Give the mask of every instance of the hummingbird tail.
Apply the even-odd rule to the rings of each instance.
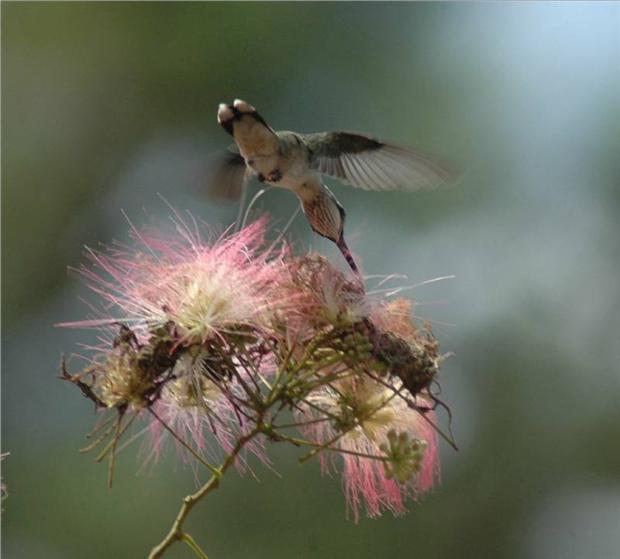
[[[341,252],[354,273],[361,275],[359,270],[349,248],[344,239],[344,237],[341,233],[340,237],[336,243],[338,247]]]

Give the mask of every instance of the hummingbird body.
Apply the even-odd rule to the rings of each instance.
[[[286,131],[275,132],[250,104],[237,99],[232,105],[220,104],[218,111],[218,121],[233,137],[239,154],[229,153],[219,171],[214,187],[227,197],[238,196],[249,177],[256,174],[259,181],[293,191],[299,198],[306,218],[315,232],[333,241],[338,247],[354,272],[359,271],[344,239],[345,210],[321,179],[323,173],[336,177],[355,186],[376,190],[394,189],[408,185],[405,181],[412,181],[409,189],[447,180],[447,172],[435,162],[426,157],[364,135],[345,132],[332,132],[313,134],[302,134]]]

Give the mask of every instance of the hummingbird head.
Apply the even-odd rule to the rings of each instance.
[[[221,103],[218,107],[218,111],[217,116],[218,122],[229,134],[234,136],[233,126],[234,122],[240,120],[244,115],[248,115],[259,121],[264,126],[268,127],[267,123],[260,116],[254,107],[248,103],[240,99],[235,99],[232,105],[224,103]]]

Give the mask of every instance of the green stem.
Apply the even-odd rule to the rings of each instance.
[[[289,429],[289,428],[302,427],[315,424],[324,422],[329,421],[329,418],[323,417],[324,418],[319,418],[306,421],[297,422],[285,424],[277,425],[273,424],[272,426],[274,430]]]
[[[219,468],[217,468],[209,480],[201,487],[196,492],[185,497],[175,520],[166,536],[158,545],[153,548],[148,556],[148,559],[160,559],[173,544],[178,541],[183,541],[193,549],[197,554],[200,553],[199,557],[205,558],[207,557],[190,535],[183,531],[183,527],[186,520],[193,507],[208,494],[219,486],[220,479],[230,466],[234,464],[236,457],[248,441],[249,442],[259,431],[255,430],[245,436],[240,438],[232,451],[227,457]]]
[[[303,439],[282,435],[278,433],[276,436],[279,440],[287,441],[296,446],[308,446],[316,449],[332,451],[341,454],[347,454],[355,456],[377,460],[386,462],[388,459],[386,456],[369,454],[340,448],[336,448],[323,444],[316,443]]]
[[[200,559],[208,559],[208,556],[206,554],[195,541],[191,535],[187,533],[182,533],[181,540],[185,542],[195,553]]]

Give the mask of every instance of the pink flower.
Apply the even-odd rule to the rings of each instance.
[[[369,301],[358,278],[351,280],[340,271],[333,267],[327,259],[317,254],[312,254],[307,256],[290,259],[288,263],[290,278],[282,283],[281,288],[284,298],[294,300],[294,305],[287,318],[286,325],[289,330],[307,331],[341,323],[353,324],[369,314]]]
[[[263,340],[269,338],[274,316],[287,308],[287,301],[276,290],[286,272],[283,258],[286,250],[265,244],[266,219],[257,220],[237,233],[225,233],[211,242],[202,241],[198,226],[191,227],[176,218],[176,234],[146,233],[133,229],[134,245],[87,252],[95,268],[83,266],[80,271],[91,289],[101,297],[104,304],[98,319],[65,324],[64,326],[98,328],[101,332],[101,344],[90,349],[89,366],[73,379],[98,406],[132,411],[150,420],[150,449],[146,452],[149,460],[161,456],[166,439],[173,438],[185,457],[189,455],[187,445],[214,460],[219,453],[217,446],[225,453],[230,452],[237,439],[252,428],[252,410],[244,410],[249,398],[244,388],[258,372],[265,379],[273,373],[274,361],[264,355]],[[255,437],[245,448],[266,462],[262,441]],[[244,458],[237,459],[237,466],[243,470]]]
[[[424,414],[412,408],[390,388],[367,377],[360,376],[319,388],[307,398],[308,405],[301,405],[297,420],[308,422],[301,430],[308,439],[337,451],[325,450],[319,455],[323,472],[329,472],[341,459],[343,467],[343,487],[347,504],[356,522],[359,518],[360,509],[364,504],[369,517],[377,517],[386,509],[396,515],[406,512],[405,502],[407,498],[415,499],[430,488],[439,474],[437,435],[432,425],[434,413],[429,411]]]
[[[291,265],[292,289],[302,293],[301,304],[303,311],[292,323],[296,334],[304,340],[302,347],[318,342],[317,353],[328,366],[315,373],[315,388],[306,395],[297,408],[297,420],[305,425],[301,427],[303,434],[315,445],[328,447],[320,453],[323,472],[331,471],[342,460],[343,486],[348,507],[357,522],[363,504],[369,516],[376,517],[386,509],[397,515],[406,511],[406,498],[416,498],[431,487],[439,474],[435,421],[428,390],[438,371],[440,359],[436,341],[430,333],[416,327],[412,322],[411,303],[403,300],[388,302],[367,296],[359,284],[349,280],[320,257],[313,256],[299,259]]]
[[[176,222],[176,235],[167,235],[156,232],[149,234],[132,230],[136,244],[130,247],[117,247],[102,251],[89,250],[88,254],[95,268],[84,266],[78,271],[87,281],[90,288],[108,304],[104,310],[102,320],[75,322],[72,326],[97,326],[114,323],[127,324],[138,335],[171,322],[175,324],[180,343],[203,342],[209,338],[239,327],[248,326],[260,328],[268,325],[272,313],[277,307],[271,294],[284,270],[282,259],[284,252],[272,246],[265,246],[266,219],[260,219],[234,234],[225,234],[211,242],[202,241],[198,225],[191,227],[180,220]]]
[[[158,419],[151,420],[149,428],[149,443],[146,455],[146,461],[156,461],[163,455],[167,440],[173,443],[185,461],[192,462],[192,458],[184,446],[172,438],[164,424],[171,428],[180,439],[194,448],[210,462],[215,463],[221,461],[221,451],[226,454],[230,453],[239,437],[245,435],[254,427],[254,423],[244,413],[236,403],[246,397],[239,383],[231,382],[222,384],[210,379],[209,374],[199,356],[186,354],[177,361],[175,368],[177,378],[167,383],[153,408]],[[270,463],[264,448],[264,439],[255,437],[246,445],[245,452],[239,455],[236,461],[237,469],[242,472],[246,469],[246,453],[254,454],[262,463]],[[263,371],[267,376],[272,373],[271,368]],[[240,370],[239,374],[247,378],[247,372]]]

